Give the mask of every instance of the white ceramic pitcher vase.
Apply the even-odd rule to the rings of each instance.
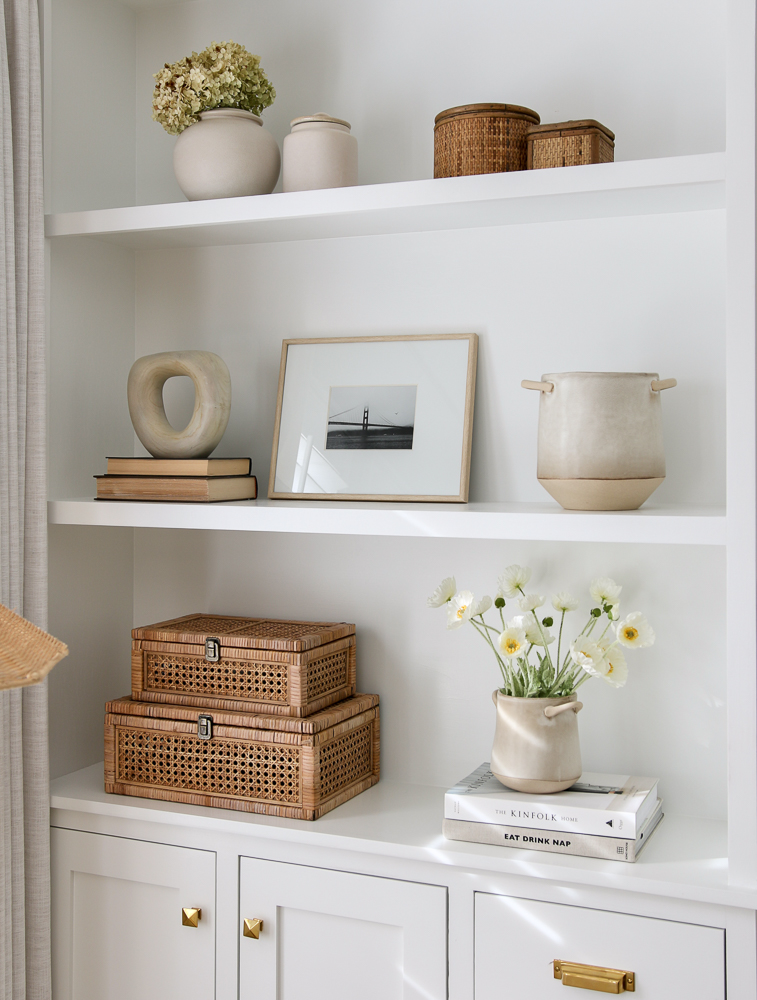
[[[575,694],[557,698],[526,698],[507,696],[496,690],[492,696],[497,711],[495,734],[491,757],[490,770],[501,783],[514,790],[532,793],[551,793],[567,789],[580,778],[582,771],[577,716],[582,707]]]
[[[660,392],[677,384],[675,379],[659,380],[657,373],[572,372],[543,375],[540,382],[523,380],[522,387],[540,391],[537,474],[540,484],[566,509],[591,510],[636,510],[664,481],[665,471]]]

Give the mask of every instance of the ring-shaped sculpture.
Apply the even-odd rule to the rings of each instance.
[[[208,457],[218,445],[227,426],[231,407],[231,381],[227,366],[219,356],[211,352],[195,350],[160,353],[146,356],[136,360],[129,373],[127,387],[129,411],[135,432],[144,446],[155,458],[184,459]],[[193,380],[195,390],[194,411],[186,427],[181,430],[173,429],[166,416],[163,398],[163,386],[168,379],[175,376],[187,376]]]

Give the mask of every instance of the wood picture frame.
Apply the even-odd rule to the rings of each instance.
[[[478,340],[477,334],[440,334],[289,339],[283,340],[268,492],[271,499],[465,503],[468,499]]]

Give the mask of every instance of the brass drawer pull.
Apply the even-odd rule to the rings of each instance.
[[[243,936],[255,939],[259,939],[260,934],[263,929],[263,920],[259,918],[255,918],[251,919],[244,919],[243,928]]]
[[[202,912],[201,908],[182,908],[182,925],[185,926],[197,928],[201,919]]]
[[[612,994],[619,994],[625,992],[635,992],[635,976],[632,972],[554,960],[553,965],[554,978],[562,980],[563,985]]]

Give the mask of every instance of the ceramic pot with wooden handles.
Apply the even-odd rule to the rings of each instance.
[[[665,470],[660,394],[662,390],[676,385],[676,379],[659,380],[657,373],[572,372],[543,375],[540,382],[523,380],[522,387],[540,391],[537,474],[540,484],[566,509],[591,510],[636,510],[664,482]]]
[[[577,716],[582,707],[575,694],[556,698],[527,698],[507,696],[497,689],[492,695],[497,711],[495,734],[491,757],[490,770],[501,783],[514,790],[540,794],[561,791],[571,786],[580,778],[582,771]]]

